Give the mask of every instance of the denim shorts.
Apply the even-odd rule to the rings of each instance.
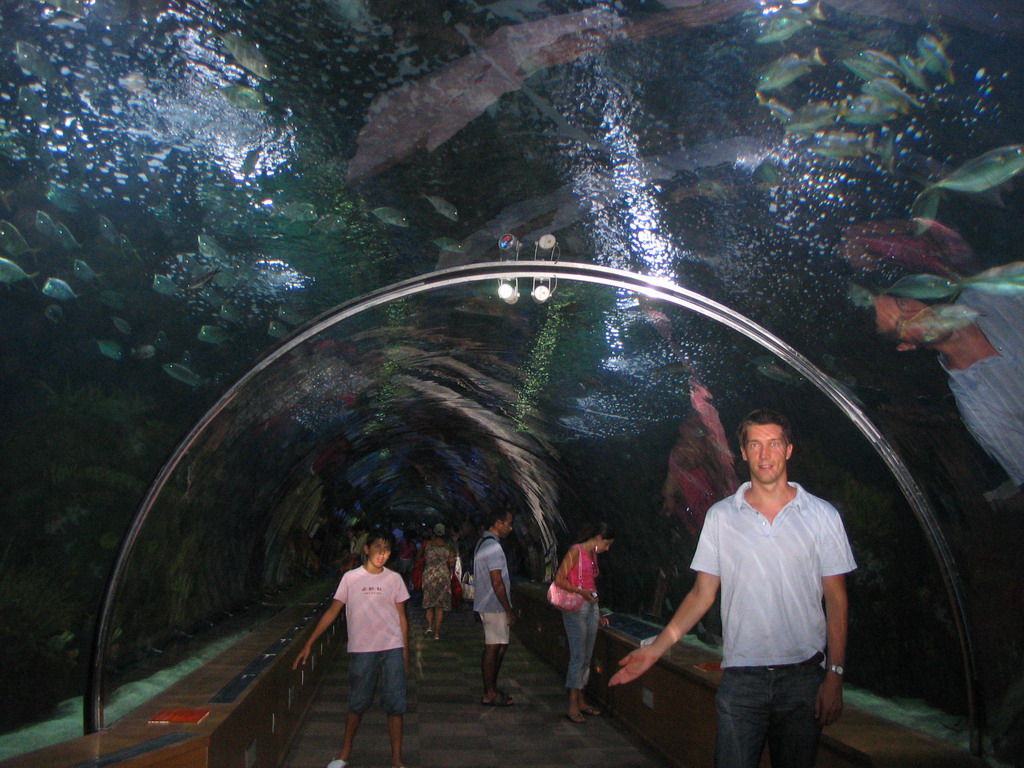
[[[384,651],[350,653],[349,658],[349,676],[350,690],[348,699],[349,711],[358,714],[363,714],[372,706],[374,695],[379,679],[381,683],[381,707],[388,716],[404,715],[407,710],[405,665],[403,648],[396,648]]]

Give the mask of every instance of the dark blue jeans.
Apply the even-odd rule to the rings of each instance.
[[[812,768],[815,762],[821,729],[814,716],[815,698],[824,677],[824,672],[818,665],[776,668],[760,667],[726,667],[716,697],[718,721],[715,761],[716,768],[757,768],[764,746],[767,741],[773,768]]]

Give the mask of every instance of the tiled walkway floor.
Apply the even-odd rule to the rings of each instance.
[[[583,725],[572,724],[565,717],[565,695],[562,676],[523,647],[513,635],[498,684],[514,698],[513,707],[481,707],[480,657],[482,649],[482,630],[469,611],[447,613],[439,642],[424,636],[423,611],[410,605],[411,674],[408,686],[409,710],[405,717],[404,758],[410,768],[573,768],[663,768],[664,763],[607,717],[592,717]],[[346,709],[347,685],[347,656],[342,649],[326,676],[282,768],[324,768],[340,749]],[[365,715],[357,737],[351,763],[354,768],[388,768],[390,757],[384,716],[377,704]]]

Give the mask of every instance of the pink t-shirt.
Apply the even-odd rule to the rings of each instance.
[[[380,574],[371,574],[364,566],[345,572],[333,598],[345,605],[348,633],[348,653],[381,651],[405,647],[398,611],[395,605],[409,599],[409,595],[402,578],[397,573],[386,568]]]

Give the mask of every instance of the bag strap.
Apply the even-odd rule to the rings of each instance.
[[[489,531],[485,531],[478,540],[475,546],[472,561],[472,566],[470,572],[475,572],[475,560],[479,549],[486,539],[490,538],[497,542],[498,538]]]

